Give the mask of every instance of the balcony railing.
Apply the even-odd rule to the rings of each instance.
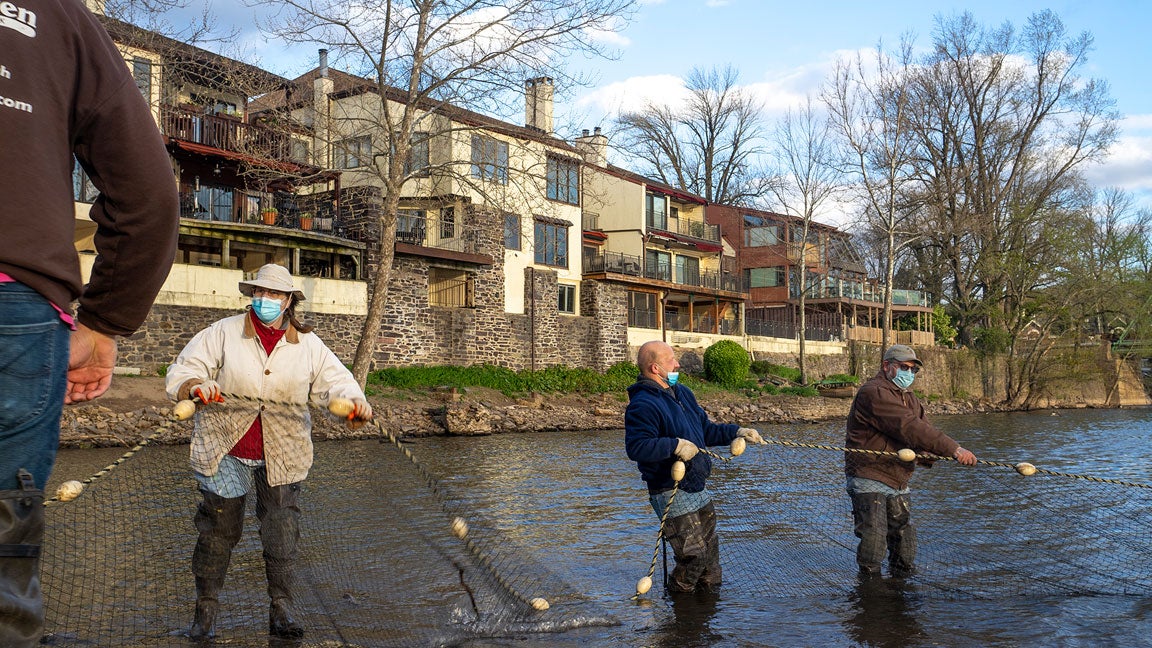
[[[691,237],[700,240],[715,242],[720,242],[719,226],[708,224],[702,221],[684,218],[668,218],[666,214],[662,216],[647,209],[646,218],[646,223],[650,229],[660,230]]]
[[[180,216],[184,218],[209,221],[256,224],[292,230],[311,231],[357,241],[365,240],[362,228],[353,225],[351,217],[346,210],[337,211],[329,200],[282,194],[256,194],[237,189],[207,194],[216,200],[211,204],[201,203],[199,194],[188,192],[180,192]]]
[[[238,117],[227,115],[210,115],[174,106],[162,106],[161,111],[161,126],[165,135],[173,138],[230,151],[240,152],[255,157],[283,161],[291,161],[291,140],[287,133],[262,126],[241,121]]]
[[[669,282],[681,285],[700,287],[733,292],[747,292],[745,282],[739,275],[714,271],[677,271],[669,264],[656,264],[645,267],[642,257],[611,252],[595,255],[586,255],[583,259],[583,272],[587,274],[608,272]]]
[[[462,252],[470,252],[466,243],[461,226],[454,216],[433,216],[401,213],[397,220],[396,242],[426,247]]]

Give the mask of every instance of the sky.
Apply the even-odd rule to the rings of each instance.
[[[1020,28],[1030,14],[1047,8],[1057,13],[1070,34],[1090,32],[1096,41],[1083,75],[1107,81],[1122,118],[1120,136],[1105,163],[1084,170],[1097,187],[1116,186],[1133,193],[1139,207],[1152,209],[1152,75],[1147,71],[1152,62],[1152,3],[1145,0],[1053,0],[1047,3],[1030,0],[883,0],[876,2],[848,0],[640,0],[637,11],[621,30],[602,39],[603,48],[616,54],[612,60],[575,61],[595,80],[588,88],[557,88],[556,129],[560,135],[573,136],[581,129],[601,126],[610,138],[612,118],[621,110],[640,107],[647,101],[674,98],[692,69],[735,67],[743,84],[762,101],[770,120],[817,92],[837,59],[870,52],[879,44],[895,46],[905,34],[915,35],[918,46],[929,44],[937,17],[969,11],[980,25],[996,25],[1007,21]],[[240,47],[254,53],[265,68],[290,77],[315,67],[315,47],[286,50],[282,44],[266,42],[256,31],[250,10],[231,0],[219,0],[213,6],[222,23],[241,27]]]

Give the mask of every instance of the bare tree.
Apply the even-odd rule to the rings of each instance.
[[[760,202],[764,196],[765,180],[755,172],[757,160],[764,152],[762,105],[738,84],[738,73],[733,67],[722,69],[693,69],[686,80],[687,101],[678,105],[650,103],[642,110],[623,114],[616,120],[622,135],[618,148],[632,157],[634,171],[657,178],[665,184],[695,193],[716,204],[744,204]]]
[[[859,54],[852,61],[840,60],[822,96],[840,144],[840,164],[853,195],[862,207],[861,217],[866,230],[874,232],[883,249],[881,275],[884,279],[882,348],[888,348],[892,335],[892,298],[897,260],[902,250],[916,241],[918,234],[912,227],[911,218],[918,206],[918,195],[914,187],[915,171],[913,165],[914,141],[908,116],[910,75],[914,64],[911,39],[905,38],[896,52],[891,55],[878,46],[869,61]]]
[[[808,269],[810,265],[823,265],[821,260],[810,264],[810,255],[819,254],[819,249],[809,240],[813,218],[829,200],[842,188],[842,177],[835,165],[835,147],[830,123],[817,109],[811,96],[797,109],[787,111],[777,124],[774,132],[773,173],[769,189],[781,212],[802,220],[800,237],[795,236],[794,228],[788,245],[789,256],[795,263],[793,270],[796,281],[790,280],[790,285],[795,285],[798,302],[799,328],[799,366],[802,384],[809,383],[806,368],[806,309],[805,302],[807,293],[816,288]]]
[[[590,0],[574,3],[563,0],[367,0],[350,3],[345,0],[246,0],[251,5],[265,5],[275,13],[267,26],[272,34],[289,42],[314,43],[330,48],[336,61],[371,83],[356,114],[322,115],[321,119],[341,119],[341,128],[374,133],[385,143],[374,151],[370,173],[383,194],[376,268],[368,274],[369,300],[367,315],[354,360],[353,373],[362,384],[370,369],[387,303],[401,199],[416,174],[409,162],[413,144],[443,142],[446,151],[475,125],[453,109],[466,108],[489,115],[508,115],[511,97],[520,97],[526,79],[547,76],[574,84],[579,80],[567,74],[562,62],[579,55],[604,55],[593,39],[597,33],[618,30],[635,0]],[[523,169],[505,185],[477,179],[466,171],[476,160],[454,159],[435,164],[432,174],[443,173],[480,195],[495,213],[514,200],[520,179],[522,196],[534,188],[536,195],[545,169]],[[515,151],[507,151],[507,159],[513,159]]]
[[[1103,158],[1116,135],[1116,117],[1105,83],[1079,77],[1093,42],[1089,34],[1070,37],[1056,14],[1046,11],[1032,15],[1019,33],[1009,23],[993,29],[978,25],[969,13],[938,21],[931,52],[919,66],[910,85],[910,117],[916,137],[916,167],[920,196],[925,201],[919,226],[930,241],[922,250],[934,250],[948,271],[945,291],[960,333],[960,342],[987,350],[1013,352],[1021,333],[1033,324],[1034,297],[1055,279],[1049,270],[1058,266],[1065,251],[1060,238],[1071,235],[1062,216],[1076,210],[1080,168]],[[1009,400],[1020,398],[1031,378],[1026,368],[1010,366],[1005,397]]]

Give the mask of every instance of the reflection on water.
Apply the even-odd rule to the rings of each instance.
[[[1082,596],[1059,592],[1059,582],[1031,582],[1039,573],[995,562],[1017,543],[1020,520],[1002,519],[1001,510],[1017,497],[1041,519],[1052,518],[1048,537],[1026,540],[1060,544],[1069,556],[1147,551],[1148,510],[1133,510],[1122,496],[1077,511],[1029,498],[1028,483],[1007,471],[999,480],[1008,488],[998,500],[989,500],[990,472],[983,468],[966,470],[943,463],[917,474],[913,482],[913,517],[922,525],[925,565],[937,580],[856,583],[847,496],[843,490],[840,455],[832,452],[801,463],[784,448],[750,448],[749,455],[717,468],[715,480],[726,582],[716,597],[665,597],[657,584],[642,603],[630,601],[637,578],[646,574],[658,529],[635,465],[624,456],[621,431],[502,434],[484,438],[423,438],[408,444],[415,456],[441,483],[448,496],[472,517],[502,532],[529,560],[538,561],[574,591],[600,604],[620,621],[619,626],[578,628],[547,635],[521,633],[464,643],[473,646],[875,646],[886,647],[1021,645],[1152,646],[1152,604],[1142,596]],[[982,458],[1009,462],[1028,461],[1045,468],[1148,483],[1147,434],[1152,415],[1149,410],[1074,411],[942,417],[935,422]],[[371,442],[331,442],[317,444],[317,467],[306,486],[305,496],[344,489],[371,491],[377,476],[365,461]],[[391,545],[405,538],[380,539],[379,521],[349,516],[338,521],[346,538],[363,538],[353,549],[379,553],[384,564]],[[842,439],[842,421],[810,425],[762,426],[767,436],[838,444]],[[71,479],[104,466],[91,452],[62,452],[56,475]],[[311,510],[304,519],[305,532],[331,523],[335,511]],[[1110,527],[1135,522],[1141,535],[1116,539]],[[1065,556],[1030,556],[1027,544],[1013,558],[1065,560]],[[939,586],[949,578],[964,586],[955,596]],[[1017,584],[1009,593],[993,586],[1008,579]],[[381,492],[388,497],[411,485],[391,486]],[[1118,566],[1114,570],[1147,569],[1146,564]],[[945,555],[933,555],[932,546],[946,548]],[[745,580],[750,574],[767,575],[764,580]],[[429,620],[442,617],[429,609]]]

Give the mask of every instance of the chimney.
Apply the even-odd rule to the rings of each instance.
[[[313,154],[313,163],[325,167],[331,167],[331,154],[330,127],[331,115],[330,96],[334,89],[334,82],[329,76],[327,49],[319,49],[319,59],[318,76],[313,80],[311,122],[314,131],[312,148]]]
[[[591,136],[586,128],[582,130],[582,135],[575,140],[575,146],[581,153],[584,159],[585,163],[598,166],[607,166],[606,151],[607,153],[608,138],[602,134],[600,127],[595,127]]]
[[[525,120],[527,127],[536,129],[548,134],[553,134],[553,80],[549,77],[539,77],[530,79],[525,82],[526,113]]]
[[[322,78],[328,78],[328,50],[321,48],[319,51],[319,76]]]

